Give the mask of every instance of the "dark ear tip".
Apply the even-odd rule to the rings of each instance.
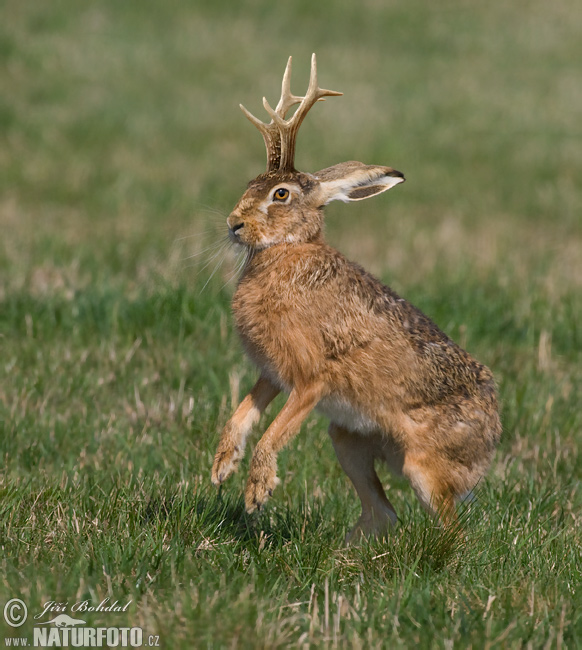
[[[386,175],[393,177],[400,178],[404,181],[406,180],[403,173],[397,170],[390,168],[389,167]]]

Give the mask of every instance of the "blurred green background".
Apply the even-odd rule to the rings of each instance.
[[[203,205],[227,214],[248,180],[264,169],[262,140],[239,112],[238,102],[262,116],[261,96],[276,100],[287,55],[295,56],[293,87],[298,93],[307,83],[310,53],[318,53],[321,83],[346,94],[317,107],[301,130],[297,164],[308,172],[348,159],[393,165],[407,174],[408,183],[379,202],[330,210],[330,238],[354,257],[396,277],[412,272],[417,283],[439,262],[457,268],[464,263],[496,274],[509,267],[513,271],[543,257],[555,264],[556,282],[580,282],[580,131],[582,105],[578,30],[582,12],[578,3],[500,3],[478,8],[468,2],[285,3],[171,2],[4,3],[2,37],[1,163],[3,238],[2,271],[10,272],[12,284],[22,282],[24,273],[60,259],[59,267],[78,261],[77,276],[120,269],[135,274],[155,260],[166,267],[173,238],[194,232],[211,219]]]
[[[159,634],[166,647],[230,647],[334,644],[349,647],[575,647],[580,640],[580,540],[582,404],[582,4],[573,0],[474,3],[462,0],[272,2],[115,0],[32,2],[5,0],[0,7],[0,487],[2,498],[0,603],[20,595],[33,611],[49,600],[109,597],[134,601],[128,616],[115,619]],[[300,95],[308,84],[310,53],[317,52],[320,85],[345,93],[313,108],[298,137],[297,167],[311,172],[345,160],[389,165],[404,172],[408,181],[387,194],[361,204],[328,206],[328,240],[410,299],[494,372],[500,386],[505,437],[482,493],[483,509],[475,518],[477,542],[458,555],[441,553],[408,487],[383,474],[403,522],[388,542],[345,551],[341,540],[358,515],[356,500],[331,451],[324,419],[314,415],[280,459],[281,486],[259,519],[246,518],[240,500],[247,464],[218,497],[208,481],[219,430],[257,373],[243,358],[228,314],[236,260],[222,244],[226,217],[249,181],[266,167],[263,140],[239,111],[239,102],[263,120],[262,96],[276,103],[286,59],[294,55],[292,90]]]

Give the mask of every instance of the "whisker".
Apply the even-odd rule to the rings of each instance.
[[[199,271],[200,273],[206,269],[214,260],[222,254],[225,253],[227,247],[227,243],[223,242],[218,249],[207,261],[200,269]]]
[[[230,244],[230,240],[226,239],[215,244],[211,249],[217,249],[212,254],[208,256],[208,259],[196,260],[194,263],[185,265],[183,269],[196,269],[196,276],[200,276],[208,266],[210,266],[217,257],[224,256]],[[190,259],[196,257],[195,255],[185,259]],[[203,265],[202,262],[206,262]]]
[[[221,292],[232,280],[240,274],[246,263],[247,253],[245,250],[239,256],[236,261],[234,270],[230,274],[225,283],[220,287]]]
[[[200,237],[201,238],[210,235],[215,235],[216,233],[216,229],[212,229],[210,230],[202,231],[195,233],[178,237],[173,241],[177,242],[196,237]]]
[[[211,206],[205,205],[200,203],[198,206],[201,212],[205,212],[214,216],[219,216],[226,220],[228,214],[225,212]]]
[[[254,257],[256,253],[256,249],[249,249],[247,252],[246,258],[245,258],[243,270],[250,264]]]
[[[199,293],[199,296],[203,292],[215,274],[218,269],[222,264],[224,262],[225,256],[223,255],[219,260],[215,266],[212,272],[202,288]]]
[[[224,245],[226,243],[223,241],[218,241],[207,247],[197,252],[182,258],[182,261],[184,261],[198,257],[201,255]]]

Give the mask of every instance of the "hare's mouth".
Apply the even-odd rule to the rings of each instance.
[[[257,233],[251,232],[245,232],[244,224],[238,224],[234,227],[228,229],[228,236],[231,243],[238,247],[242,247],[251,250],[262,250],[278,243],[261,234],[257,237]]]

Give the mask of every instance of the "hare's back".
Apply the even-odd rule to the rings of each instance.
[[[333,293],[337,296],[335,306],[322,297],[317,304],[323,314],[321,326],[329,358],[355,357],[359,363],[368,366],[369,374],[395,375],[406,388],[418,392],[421,398],[439,401],[455,395],[466,397],[478,394],[494,394],[495,388],[492,373],[452,340],[424,313],[356,264],[346,260],[337,266],[338,274],[334,279],[336,286]]]

